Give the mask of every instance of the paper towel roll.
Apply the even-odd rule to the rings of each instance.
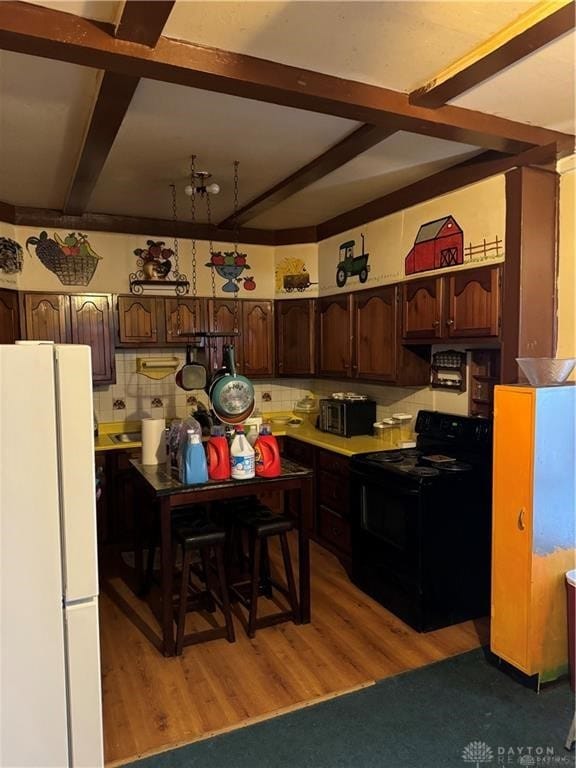
[[[142,420],[142,461],[143,465],[161,464],[166,462],[165,419],[147,418]]]

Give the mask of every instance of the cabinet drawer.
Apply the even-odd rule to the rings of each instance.
[[[337,477],[320,469],[317,476],[318,478],[318,498],[319,504],[323,504],[329,507],[345,517],[349,516],[349,484],[347,478]]]
[[[329,451],[319,450],[318,454],[319,468],[320,469],[338,476],[338,477],[347,479],[349,475],[349,462],[348,458],[339,454]]]
[[[318,523],[320,538],[330,543],[346,554],[351,552],[351,547],[350,524],[337,514],[323,506],[320,506],[318,512]]]
[[[284,455],[288,458],[304,466],[312,468],[313,466],[314,454],[314,447],[308,444],[287,437],[285,438],[284,451]]]

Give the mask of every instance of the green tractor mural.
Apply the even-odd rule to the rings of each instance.
[[[336,277],[336,282],[338,287],[343,287],[350,276],[358,276],[360,282],[364,284],[367,280],[370,267],[368,263],[369,254],[364,251],[364,235],[361,233],[362,247],[362,252],[359,256],[354,256],[355,240],[346,241],[339,246],[339,262],[337,266]]]

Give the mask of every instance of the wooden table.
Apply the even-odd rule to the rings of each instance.
[[[283,458],[281,475],[275,478],[255,478],[248,480],[210,481],[204,484],[188,486],[180,483],[165,465],[144,465],[135,459],[131,461],[140,492],[158,506],[160,521],[161,576],[161,613],[160,620],[162,636],[157,638],[149,627],[145,633],[166,657],[175,655],[175,643],[172,602],[173,588],[173,562],[171,532],[171,514],[173,509],[199,504],[274,491],[297,494],[298,498],[291,508],[299,510],[299,522],[298,539],[300,618],[302,623],[309,623],[311,614],[310,589],[309,535],[313,526],[312,470]]]

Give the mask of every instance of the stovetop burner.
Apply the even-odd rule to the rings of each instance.
[[[413,476],[420,477],[434,477],[439,475],[440,471],[431,467],[415,466],[407,466],[406,469],[407,473]]]
[[[454,472],[458,472],[469,471],[473,468],[471,465],[464,462],[454,461],[450,463],[444,463],[439,466],[442,471]]]

